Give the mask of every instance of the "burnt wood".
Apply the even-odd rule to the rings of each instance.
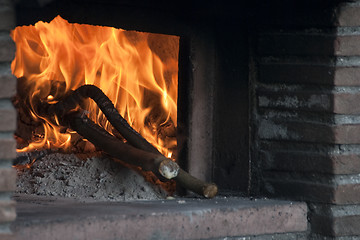
[[[65,120],[72,129],[95,145],[96,146],[108,154],[129,164],[141,167],[145,171],[152,171],[155,175],[165,177],[166,179],[170,179],[177,175],[179,167],[176,163],[162,155],[141,150],[123,142],[109,133],[91,120],[83,113],[79,112],[77,112],[66,115]]]
[[[218,190],[216,185],[212,183],[208,183],[196,178],[180,168],[175,162],[165,157],[152,145],[130,126],[124,118],[118,112],[109,98],[97,87],[93,85],[84,85],[69,94],[56,104],[48,104],[38,99],[38,110],[42,115],[51,117],[56,115],[61,121],[60,124],[67,126],[76,131],[95,145],[110,155],[130,164],[139,166],[146,171],[152,171],[158,176],[160,175],[168,179],[174,178],[176,182],[185,188],[193,192],[208,198],[212,198],[216,195]],[[116,130],[127,140],[129,144],[124,143],[93,122],[82,112],[78,110],[86,98],[92,98]]]

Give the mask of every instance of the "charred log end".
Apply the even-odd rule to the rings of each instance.
[[[218,192],[218,188],[216,184],[210,183],[212,184],[205,185],[203,189],[203,193],[204,197],[212,199],[210,198],[212,198],[216,196]]]
[[[167,179],[171,179],[177,176],[179,171],[179,165],[175,162],[170,159],[166,158],[160,162],[158,170],[161,175]],[[159,158],[162,159],[162,157]]]
[[[218,191],[218,190],[217,186],[213,183],[208,183],[197,178],[193,176],[185,171],[181,169],[180,168],[178,175],[175,179],[176,182],[186,189],[189,190],[206,198],[211,198],[215,197]]]

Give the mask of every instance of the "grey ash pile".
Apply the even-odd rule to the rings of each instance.
[[[160,187],[146,181],[142,175],[137,172],[111,160],[105,157],[101,156],[92,157],[84,160],[73,154],[52,153],[36,160],[30,168],[26,168],[18,169],[17,193],[22,193],[39,195],[68,197],[81,200],[118,201],[145,200],[154,200],[166,198],[167,193]]]

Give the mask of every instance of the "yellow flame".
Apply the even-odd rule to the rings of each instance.
[[[153,38],[154,34],[129,31],[108,27],[94,26],[82,24],[70,24],[59,16],[49,23],[39,22],[32,26],[18,27],[10,33],[17,47],[15,60],[11,64],[13,73],[17,78],[26,77],[26,86],[30,89],[28,93],[29,102],[32,107],[31,114],[33,118],[44,122],[44,138],[36,139],[27,147],[18,151],[25,151],[47,147],[55,147],[68,148],[71,141],[71,132],[61,133],[58,120],[52,121],[43,118],[34,110],[35,98],[42,99],[53,103],[67,92],[75,89],[84,84],[92,84],[98,86],[112,101],[122,116],[124,116],[132,127],[153,144],[166,156],[170,156],[176,142],[159,133],[163,124],[169,124],[176,127],[177,117],[177,75],[178,37],[174,36],[166,36],[173,42],[177,42],[177,47],[172,49],[171,57],[161,58],[151,48],[149,44],[149,37]],[[99,109],[94,103],[90,102],[87,107],[91,119],[111,132],[111,127]]]

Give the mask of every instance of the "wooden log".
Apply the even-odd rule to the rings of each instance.
[[[218,192],[218,188],[216,184],[212,183],[208,183],[196,178],[180,168],[178,174],[174,179],[179,184],[186,189],[198,194],[207,198],[212,198],[216,196]]]
[[[185,171],[172,164],[170,165],[169,159],[165,158],[157,149],[132,128],[122,116],[117,111],[109,98],[98,88],[92,85],[83,85],[56,104],[50,105],[46,105],[39,103],[39,111],[43,111],[46,116],[53,115],[57,115],[59,119],[66,119],[71,128],[76,131],[81,135],[86,138],[96,146],[113,156],[121,159],[126,157],[126,162],[136,165],[141,166],[144,170],[148,169],[167,178],[174,176],[175,181],[183,187],[193,192],[208,198],[212,198],[217,194],[218,188],[214,183],[208,183],[196,178]],[[90,98],[94,100],[112,125],[134,148],[129,148],[129,145],[123,146],[124,143],[115,138],[97,125],[91,127],[92,130],[100,128],[94,132],[89,131],[89,127],[83,127],[92,124],[88,118],[77,114],[68,114],[72,111],[77,108],[86,98]],[[99,132],[105,132],[100,141],[98,138]],[[161,169],[156,169],[160,165],[164,167]]]
[[[69,124],[70,128],[79,134],[111,156],[116,158],[129,164],[141,167],[145,171],[151,171],[158,176],[161,175],[167,179],[171,179],[178,175],[179,167],[177,163],[161,155],[148,152],[134,147],[123,142],[110,134],[92,121],[83,114],[76,112],[66,116],[65,121]]]
[[[103,93],[101,89],[93,85],[83,85],[64,98],[56,104],[44,104],[39,102],[38,106],[38,110],[41,114],[46,116],[57,115],[59,119],[60,119],[71,111],[77,108],[82,105],[85,99],[90,98],[95,101],[99,108],[103,112],[107,119],[111,124],[120,134],[126,138],[127,142],[133,146],[140,149],[149,149],[152,145],[130,126],[126,120],[122,117],[114,106],[110,99]]]

